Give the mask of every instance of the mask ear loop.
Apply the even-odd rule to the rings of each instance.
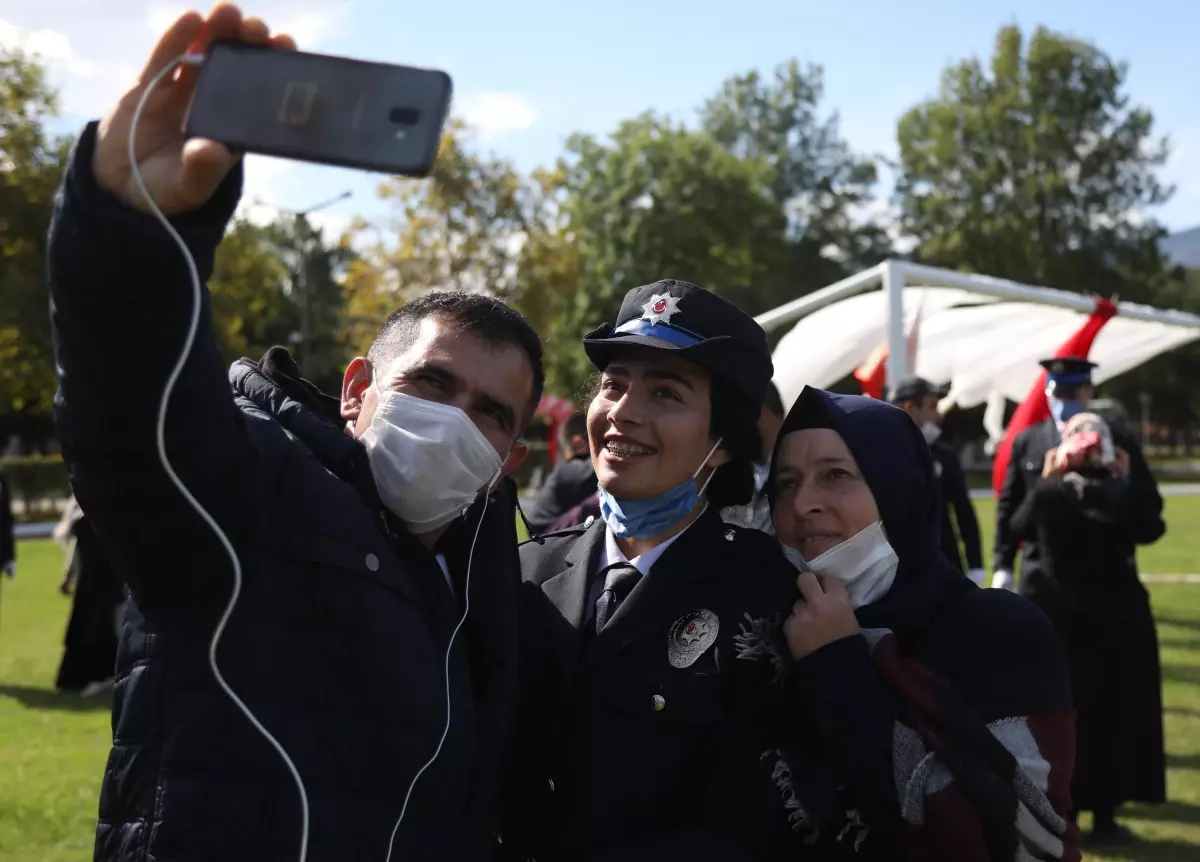
[[[697,469],[693,475],[693,481],[697,478],[699,474],[704,468],[708,461],[721,445],[723,438],[719,438],[707,455],[702,463]],[[709,484],[719,468],[713,468],[709,475],[699,490],[700,497],[704,495]]]

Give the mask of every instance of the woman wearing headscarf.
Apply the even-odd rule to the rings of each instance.
[[[1075,741],[1068,677],[1063,651],[1047,619],[1029,602],[1006,591],[980,590],[940,554],[940,511],[929,447],[908,414],[891,405],[861,396],[841,396],[806,387],[783,423],[770,477],[774,524],[786,555],[797,569],[800,594],[782,628],[790,659],[791,705],[785,758],[791,780],[787,792],[816,859],[896,859],[995,862],[1079,859],[1077,830],[1067,817]]]
[[[772,537],[721,522],[722,507],[748,503],[755,488],[754,465],[762,456],[758,422],[772,364],[763,330],[743,311],[696,285],[665,279],[627,294],[616,321],[592,331],[583,344],[599,375],[588,411],[590,450],[598,479],[601,516],[574,529],[538,537],[522,546],[521,707],[503,830],[502,859],[631,862],[685,857],[736,860],[786,860],[804,848],[779,794],[766,716],[782,717],[782,687],[776,665],[745,660],[744,625],[751,618],[767,618],[792,602],[795,577]]]

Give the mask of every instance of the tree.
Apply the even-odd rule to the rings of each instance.
[[[574,135],[568,142],[568,159],[564,161],[561,206],[567,225],[558,233],[575,257],[566,270],[578,280],[557,312],[549,336],[557,348],[547,359],[552,380],[570,391],[584,381],[590,369],[578,341],[592,328],[614,317],[624,294],[631,288],[673,276],[701,284],[755,314],[771,304],[760,288],[780,261],[785,248],[786,219],[771,194],[775,171],[760,158],[742,158],[728,151],[708,134],[689,130],[665,118],[646,114],[622,124],[606,144],[589,135]]]
[[[485,292],[507,300],[516,299],[518,263],[526,234],[536,220],[530,187],[508,160],[477,154],[470,146],[471,131],[461,120],[452,119],[447,125],[432,174],[425,181],[394,177],[380,186],[381,197],[392,202],[397,217],[375,242],[367,242],[362,257],[348,267],[345,288],[348,297],[342,324],[353,347],[363,353],[388,315],[411,298],[433,289]],[[364,223],[357,226],[357,236],[364,241],[372,227]]]
[[[887,256],[891,246],[883,227],[865,219],[865,208],[872,200],[878,173],[873,159],[855,155],[840,135],[837,114],[821,117],[818,110],[823,94],[823,70],[813,64],[803,70],[795,58],[777,68],[769,81],[755,71],[729,78],[716,96],[708,100],[700,111],[701,127],[730,152],[742,158],[762,160],[775,171],[770,194],[789,220],[789,264],[774,274],[780,283],[771,290],[773,301],[786,301],[858,270],[876,264]]]
[[[36,59],[18,50],[0,48],[0,413],[11,411],[47,412],[56,386],[45,287],[46,236],[54,198],[69,152],[69,141],[50,136],[45,124],[57,111],[56,95],[47,82],[45,70]]]
[[[1167,273],[1157,245],[1164,232],[1147,211],[1167,200],[1171,192],[1155,176],[1167,158],[1167,142],[1152,137],[1153,115],[1143,108],[1131,107],[1123,90],[1127,69],[1091,44],[1038,28],[1026,49],[1019,28],[1006,26],[999,34],[989,71],[973,58],[945,70],[938,96],[908,111],[899,122],[900,170],[897,191],[905,231],[918,241],[916,257],[934,265],[967,269],[1026,282],[1148,300]]]

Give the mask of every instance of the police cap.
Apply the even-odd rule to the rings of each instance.
[[[1091,371],[1098,366],[1087,359],[1076,357],[1060,357],[1042,360],[1039,364],[1047,371],[1047,382],[1062,386],[1069,386],[1088,385],[1092,384]]]
[[[615,347],[634,345],[672,351],[704,368],[727,384],[742,398],[755,407],[755,416],[763,402],[774,371],[765,331],[753,319],[734,304],[699,286],[685,281],[667,279],[630,290],[624,298],[615,324],[604,324],[586,336],[583,343],[589,359],[598,370],[606,369]]]

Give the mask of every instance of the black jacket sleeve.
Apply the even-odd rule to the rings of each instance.
[[[1022,432],[1014,441],[1010,453],[1010,457],[1001,491],[996,505],[996,523],[993,558],[993,570],[1005,570],[1012,571],[1019,544],[1019,537],[1014,534],[1011,525],[1012,516],[1020,506],[1024,498],[1025,488],[1021,471],[1025,453],[1026,432]]]
[[[896,715],[884,681],[875,666],[866,636],[856,634],[830,643],[799,661],[792,670],[798,691],[814,719],[832,734],[833,755],[839,767],[839,775],[879,838],[879,846],[892,846],[899,840],[902,824],[893,768],[893,733]]]
[[[16,549],[14,533],[14,518],[12,510],[11,495],[8,476],[0,470],[0,569],[16,559]]]
[[[967,489],[966,480],[957,456],[953,451],[947,448],[942,459],[943,466],[942,485],[947,498],[947,503],[953,507],[959,537],[965,550],[968,569],[980,569],[984,568],[980,531],[974,508]]]
[[[227,585],[231,565],[212,531],[185,501],[159,462],[156,430],[159,402],[169,375],[180,353],[193,311],[193,285],[183,254],[159,222],[126,206],[99,188],[91,171],[97,125],[90,124],[77,143],[56,202],[49,238],[49,289],[59,388],[55,398],[55,412],[64,457],[78,501],[140,604],[186,601],[217,577]],[[175,388],[167,413],[165,444],[170,463],[180,478],[237,546],[255,520],[254,458],[213,336],[209,295],[202,287],[197,339]],[[172,219],[194,257],[202,282],[212,273],[214,254],[240,195],[241,173],[238,167],[203,208]]]
[[[1167,529],[1162,516],[1164,503],[1155,479],[1140,447],[1132,438],[1120,436],[1113,442],[1128,453],[1130,462],[1129,487],[1118,504],[1119,521],[1128,532],[1130,540],[1135,544],[1149,544],[1160,539]]]

